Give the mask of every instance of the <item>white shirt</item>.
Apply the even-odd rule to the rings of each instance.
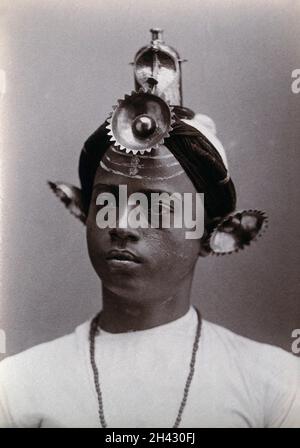
[[[249,340],[203,319],[200,342],[196,360],[195,370],[180,427],[300,427],[300,359],[279,348]],[[96,357],[104,406],[104,413],[108,427],[137,428],[141,427],[156,428],[162,427],[171,428],[176,420],[188,374],[197,323],[197,314],[191,306],[187,314],[172,322],[148,330],[114,334],[102,330],[96,338]],[[0,427],[99,427],[98,406],[89,355],[89,320],[76,328],[73,333],[49,342],[41,344],[4,360],[0,364]]]

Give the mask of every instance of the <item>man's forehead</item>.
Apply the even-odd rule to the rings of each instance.
[[[174,155],[170,152],[166,146],[161,145],[156,149],[152,149],[151,153],[134,155],[119,150],[112,146],[107,150],[100,162],[100,165],[96,173],[94,184],[110,184],[115,185],[122,184],[133,185],[168,191],[172,190],[176,191],[176,187],[181,187],[179,190],[183,188],[187,191],[194,191],[194,187],[191,181]]]
[[[126,178],[153,180],[165,180],[180,176],[183,174],[183,169],[175,157],[165,146],[161,145],[158,149],[152,149],[151,153],[133,155],[132,153],[127,153],[110,146],[104,155],[100,163],[100,167],[105,171],[122,176]]]

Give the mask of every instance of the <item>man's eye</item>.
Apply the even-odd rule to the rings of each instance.
[[[104,192],[100,194],[99,194],[96,199],[96,204],[97,208],[101,208],[105,207],[107,208],[111,208],[115,209],[118,206],[117,199],[115,196],[110,193],[106,193]]]
[[[174,208],[170,203],[166,203],[160,202],[158,204],[154,204],[151,208],[150,212],[154,215],[158,215],[159,216],[170,213],[173,213],[174,209]]]
[[[97,204],[97,208],[101,208],[105,207],[107,208],[111,208],[115,209],[117,206],[117,204],[115,202],[107,200],[104,200],[106,201],[102,201],[105,203]]]

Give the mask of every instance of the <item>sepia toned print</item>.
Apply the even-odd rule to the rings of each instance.
[[[200,106],[187,107],[184,91],[194,77],[183,70],[183,59],[171,41],[176,35],[172,29],[150,28],[150,38],[146,27],[139,25],[138,31],[129,41],[133,51],[133,90],[115,88],[113,82],[102,89],[108,92],[111,106],[95,116],[75,148],[63,149],[62,141],[70,139],[71,112],[65,118],[60,150],[54,156],[42,148],[38,160],[32,159],[27,181],[23,184],[24,204],[30,196],[47,200],[46,213],[29,208],[26,215],[37,218],[30,232],[25,214],[22,243],[12,249],[20,253],[30,243],[42,253],[35,259],[22,257],[19,265],[20,277],[12,281],[8,260],[5,276],[8,290],[21,288],[26,302],[8,304],[5,298],[1,304],[0,352],[5,355],[0,363],[0,428],[203,428],[208,427],[275,428],[300,427],[300,361],[296,350],[299,307],[294,291],[293,254],[287,278],[284,266],[288,236],[278,244],[280,229],[274,217],[282,205],[277,183],[270,176],[275,157],[279,158],[275,135],[266,144],[263,157],[248,144],[249,156],[232,141],[225,150],[216,133],[216,125]],[[108,64],[126,78],[125,66],[114,57],[108,62],[104,56],[115,49],[113,38],[99,44],[101,64]],[[206,61],[196,51],[197,31],[186,33],[182,23],[181,37],[176,43],[190,39],[190,57],[197,61],[199,72],[203,74]],[[46,279],[53,289],[30,303],[28,291],[38,292]],[[247,123],[253,144],[260,144],[253,131],[262,132],[258,124]],[[125,48],[126,32],[119,27],[117,41]],[[21,153],[19,164],[14,161],[17,173],[28,156]],[[281,290],[275,291],[276,272],[281,274]],[[287,95],[295,95],[290,85],[291,71],[287,75]],[[69,181],[69,173],[78,170],[79,180]],[[39,183],[41,172],[45,173],[43,194]],[[288,343],[284,342],[280,328],[286,328]],[[104,8],[118,17],[113,4]],[[263,291],[273,301],[264,305]],[[237,123],[224,118],[226,124],[238,128]],[[91,93],[101,100],[101,80],[98,92]],[[210,83],[210,76],[205,76],[204,90]],[[279,271],[276,257],[272,253],[281,254]],[[16,342],[18,334],[23,336],[23,345]],[[85,266],[90,266],[94,277],[89,276]],[[37,268],[37,258],[47,261]],[[46,123],[39,133],[48,133]],[[35,340],[38,328],[43,337]],[[217,21],[220,11],[213,9],[215,16]],[[288,183],[291,167],[285,174]],[[4,12],[10,18],[9,6]],[[258,8],[255,17],[260,21]],[[18,52],[11,46],[11,54]],[[284,207],[293,207],[286,201]]]

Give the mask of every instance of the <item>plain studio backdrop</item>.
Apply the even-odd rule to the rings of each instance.
[[[117,100],[133,89],[132,61],[137,49],[150,42],[150,27],[163,27],[166,42],[177,49],[182,58],[189,60],[183,66],[183,93],[184,105],[212,117],[217,126],[218,135],[226,148],[231,174],[237,188],[239,208],[258,208],[267,211],[270,223],[267,233],[247,249],[231,256],[199,258],[191,300],[200,306],[204,317],[252,339],[277,345],[291,351],[293,329],[300,328],[299,283],[299,196],[299,188],[300,94],[292,94],[292,70],[300,68],[300,3],[296,1],[161,0],[142,1],[124,0],[22,0],[2,1],[0,5],[1,21],[1,68],[6,74],[6,91],[1,99],[1,270],[0,328],[6,332],[7,355],[65,334],[98,311],[101,306],[100,284],[88,260],[84,226],[67,212],[46,185],[47,180],[62,180],[79,185],[77,170],[79,154],[84,141],[104,120]]]

